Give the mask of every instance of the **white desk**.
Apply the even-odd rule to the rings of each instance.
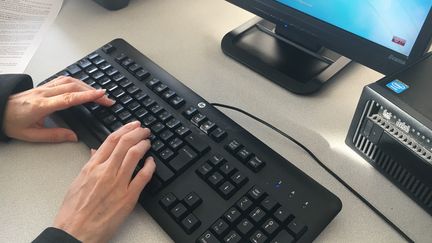
[[[63,9],[27,69],[37,83],[41,81],[111,40],[118,37],[125,39],[192,89],[210,102],[219,102],[240,107],[266,120],[301,141],[320,157],[327,165],[369,200],[417,242],[430,242],[432,238],[432,218],[354,152],[345,145],[344,140],[363,86],[380,78],[380,74],[357,64],[351,65],[323,90],[316,95],[305,97],[295,95],[284,90],[224,55],[220,48],[220,42],[224,34],[248,20],[252,15],[224,1],[206,0],[131,0],[129,8],[116,12],[109,12],[89,0],[66,0]],[[46,227],[50,226],[69,185],[89,156],[89,149],[83,144],[33,144],[14,141],[0,145],[0,242],[29,242]],[[399,236],[370,210],[320,167],[301,149],[269,129],[240,114],[226,111],[229,116],[302,170],[337,195],[343,201],[343,209],[318,238],[316,242],[405,242]],[[172,241],[150,216],[138,206],[115,236],[112,242],[168,242]]]

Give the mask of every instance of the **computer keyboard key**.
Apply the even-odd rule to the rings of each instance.
[[[265,243],[267,240],[267,236],[259,230],[252,234],[252,236],[250,238],[250,242],[253,243]]]
[[[248,193],[248,195],[253,199],[251,200],[257,201],[263,198],[266,194],[262,189],[257,186],[254,186]]]
[[[222,173],[224,175],[228,177],[232,175],[237,169],[233,166],[231,162],[227,162],[220,166],[220,170]]]
[[[279,224],[272,218],[268,218],[263,224],[261,228],[267,235],[272,236],[274,235],[279,228]]]
[[[229,232],[223,239],[225,243],[237,243],[241,241],[241,237],[240,236],[236,231],[233,230]]]
[[[241,198],[236,204],[236,206],[241,210],[239,211],[245,212],[250,210],[253,204],[253,202],[247,197],[245,196]]]
[[[88,59],[84,58],[85,59],[80,59],[82,60],[78,61],[78,65],[83,69],[85,69],[92,65],[92,64]]]
[[[164,130],[165,128],[165,127],[162,123],[158,122],[154,124],[153,124],[150,129],[151,129],[152,133],[157,134],[158,134]]]
[[[124,80],[125,78],[126,77],[122,74],[121,73],[117,74],[113,76],[112,77],[113,80],[118,83]]]
[[[125,105],[132,101],[133,100],[129,95],[125,95],[120,98],[120,102],[124,105]]]
[[[138,91],[138,92],[133,95],[133,96],[136,100],[140,101],[147,97],[148,95],[143,91]]]
[[[112,82],[108,84],[105,86],[105,90],[106,89],[108,93],[112,92],[118,88],[118,85],[116,83]]]
[[[168,182],[172,179],[173,179],[175,175],[173,171],[161,161],[157,158],[154,158],[156,166],[156,169],[155,174],[164,184]]]
[[[244,163],[245,162],[252,156],[252,154],[247,148],[243,148],[241,149],[236,153],[236,157],[241,161]]]
[[[169,162],[169,166],[176,172],[185,169],[191,165],[198,157],[198,155],[188,146],[184,146],[184,147],[180,149],[174,159],[173,159]]]
[[[241,214],[237,208],[231,207],[224,215],[225,219],[231,224],[235,223],[241,216]]]
[[[159,135],[160,137],[164,142],[168,142],[172,137],[173,139],[174,134],[175,133],[173,133],[169,130],[165,130]]]
[[[232,177],[231,175],[231,179],[236,186],[239,187],[244,186],[242,185],[246,184],[249,179],[243,174],[240,172],[236,172]]]
[[[279,205],[277,201],[268,196],[266,198],[265,197],[261,203],[261,207],[268,212],[270,212],[272,211]]]
[[[184,137],[191,133],[190,129],[184,126],[182,126],[178,127],[176,130],[175,128],[175,133],[179,136],[183,138]]]
[[[142,68],[141,66],[135,63],[135,64],[130,65],[128,68],[129,71],[131,72],[135,72]]]
[[[263,209],[259,208],[261,207],[256,207],[256,208],[252,210],[249,214],[249,216],[253,221],[256,224],[260,223],[264,218],[266,215],[266,214]]]
[[[178,201],[177,197],[172,193],[166,193],[159,201],[160,205],[165,209],[167,210],[174,206]]]
[[[214,172],[214,173],[210,175],[207,179],[209,183],[209,184],[215,188],[217,187],[223,182],[224,178],[219,172]]]
[[[256,156],[255,156],[247,162],[248,167],[252,169],[255,172],[257,172],[265,166],[265,162],[261,160],[261,159]]]
[[[67,67],[67,71],[72,75],[74,75],[80,72],[81,72],[82,69],[78,66],[79,65],[74,64],[72,65],[71,65]]]
[[[236,227],[239,232],[244,236],[250,233],[254,226],[249,220],[245,218],[239,223],[238,223]]]
[[[205,142],[205,140],[198,135],[197,135],[192,134],[185,137],[185,141],[196,151],[201,155],[205,153],[210,150],[210,146]]]
[[[148,114],[148,111],[146,109],[142,108],[139,109],[134,112],[135,116],[139,119],[143,118],[144,116]]]
[[[118,122],[115,122],[109,126],[110,130],[113,132],[117,130],[123,126],[123,125],[122,123],[117,121]]]
[[[140,90],[137,86],[133,85],[129,86],[131,87],[128,87],[126,91],[130,94],[132,95],[139,91]]]
[[[153,141],[151,147],[152,145],[152,150],[155,152],[160,152],[163,147],[164,149],[165,145],[162,141],[158,140],[154,140],[156,141]]]
[[[92,66],[88,66],[85,70],[88,74],[91,74],[99,70],[98,69],[96,66],[90,65]]]
[[[187,212],[187,208],[181,202],[176,205],[170,210],[171,214],[176,220],[180,220],[185,216]]]
[[[280,207],[274,212],[273,216],[281,223],[285,223],[292,219],[293,217],[289,210],[284,207]]]
[[[211,230],[219,237],[220,237],[226,233],[229,228],[229,225],[223,219],[219,219],[211,226]]]
[[[131,58],[127,58],[125,59],[121,62],[121,65],[126,68],[135,63]]]
[[[227,135],[227,134],[224,130],[220,128],[216,128],[215,130],[210,133],[211,138],[215,141],[217,142],[221,142]]]
[[[161,93],[165,91],[168,87],[168,86],[162,83],[159,83],[154,89],[155,92],[160,95]]]
[[[175,97],[171,99],[169,103],[176,109],[179,109],[185,102],[183,98],[178,96],[175,96]]]
[[[204,179],[208,177],[212,171],[213,169],[213,168],[209,163],[205,163],[203,164],[198,168],[196,172],[197,172],[198,175]]]
[[[207,134],[211,133],[213,130],[214,129],[216,128],[216,124],[213,122],[209,120],[205,121],[200,127],[200,130]]]
[[[99,54],[95,52],[92,53],[87,56],[89,60],[92,60],[100,56],[99,55]]]
[[[141,118],[142,124],[143,125],[146,127],[148,127],[152,125],[153,123],[157,121],[157,120],[154,116],[150,115],[147,116],[145,116],[142,120]]]
[[[101,64],[105,62],[105,58],[104,60],[103,58],[99,56],[95,58],[91,61],[96,65],[99,66]]]
[[[188,234],[190,234],[198,228],[201,224],[201,223],[194,214],[190,213],[192,214],[187,215],[181,222],[182,229],[183,228],[186,232]]]
[[[233,140],[229,142],[226,146],[227,151],[228,151],[233,154],[237,152],[242,146],[237,140]]]
[[[133,102],[130,102],[127,106],[128,109],[132,112],[133,112],[138,109],[141,105],[136,101],[131,101]]]
[[[164,111],[164,110],[162,106],[158,104],[154,104],[150,109],[151,112],[155,115],[159,114],[160,112]]]
[[[172,114],[169,112],[165,110],[163,110],[158,116],[160,120],[164,121],[165,122],[172,117]]]
[[[216,155],[211,156],[209,160],[210,163],[214,166],[218,167],[223,164],[222,163],[226,161],[224,157],[219,154],[214,154]]]
[[[132,117],[130,116],[132,116],[130,112],[126,110],[123,111],[118,114],[118,116],[122,121],[126,121],[128,119]]]
[[[202,199],[194,192],[192,192],[185,196],[185,199],[184,197],[183,201],[187,206],[190,210],[194,210],[196,208],[202,203]]]
[[[104,118],[102,122],[107,126],[108,126],[118,120],[117,119],[115,116],[111,115],[107,116],[109,117]]]
[[[169,140],[169,145],[172,149],[176,151],[180,149],[184,143],[181,139],[177,138],[172,139],[170,142]]]
[[[127,79],[122,79],[119,83],[119,84],[122,88],[126,88],[133,84],[132,81],[131,81]]]
[[[176,92],[170,89],[166,90],[166,91],[162,93],[162,98],[166,99],[164,100],[168,100],[170,99],[177,94],[176,93]]]
[[[198,127],[200,127],[201,124],[205,122],[204,121],[208,118],[206,116],[200,113],[198,113],[192,117],[191,120],[192,124],[193,124]]]
[[[186,110],[183,113],[184,116],[188,119],[190,119],[198,112],[196,108],[192,106],[190,107]]]
[[[148,108],[152,106],[154,103],[155,105],[155,102],[152,98],[148,97],[146,98],[141,102],[144,107]]]
[[[306,232],[307,228],[303,223],[295,219],[289,223],[287,227],[289,231],[296,239],[300,238],[303,233]]]
[[[112,67],[111,64],[108,63],[108,62],[104,62],[102,63],[98,66],[101,70],[106,71],[107,69]]]
[[[167,148],[165,148],[165,149],[161,151],[159,155],[162,160],[166,162],[167,161],[171,160],[175,155],[175,154],[171,149]]]
[[[234,194],[236,189],[234,185],[228,181],[226,181],[220,186],[219,186],[218,190],[221,195],[224,199],[228,199]]]
[[[202,234],[204,235],[202,235],[197,239],[196,243],[220,243],[222,242],[218,240],[210,231],[207,231]]]
[[[120,63],[125,59],[127,58],[126,54],[122,53],[120,53],[115,56],[115,60],[119,63]]]
[[[161,82],[159,81],[161,80],[154,78],[150,80],[145,84],[150,88],[153,88],[154,87]]]
[[[291,235],[285,230],[281,230],[275,237],[275,238],[270,241],[270,243],[293,243],[295,242],[295,238]]]
[[[147,70],[142,69],[138,70],[136,73],[135,71],[135,75],[138,79],[138,80],[142,81],[149,77],[151,75]]]
[[[112,45],[111,44],[107,44],[102,47],[102,51],[108,54],[113,53],[111,52],[115,51],[116,48]]]
[[[175,118],[173,118],[169,120],[166,124],[167,127],[172,130],[173,129],[174,129],[181,125],[181,122]]]

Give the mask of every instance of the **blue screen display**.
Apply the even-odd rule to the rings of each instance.
[[[275,0],[281,3],[305,13],[311,16],[326,22],[371,41],[407,56],[409,56],[432,5],[432,0]]]

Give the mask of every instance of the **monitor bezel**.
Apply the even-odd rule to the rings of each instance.
[[[407,56],[347,31],[292,8],[274,0],[227,0],[227,1],[274,23],[280,26],[288,25],[297,29],[309,35],[322,45],[350,59],[384,74],[389,74],[399,70],[423,56],[429,49],[431,44],[432,32],[432,7],[429,12],[422,28],[409,56]]]

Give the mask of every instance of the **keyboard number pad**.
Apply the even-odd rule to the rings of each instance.
[[[234,166],[231,162],[225,160],[222,156],[218,155],[213,155],[208,161],[200,166],[195,172],[211,187],[218,192],[218,194],[226,200],[230,198],[248,181],[248,177],[247,177],[236,168]]]
[[[212,242],[250,242],[254,243],[267,242],[281,242],[285,243],[296,242],[307,232],[307,226],[302,223],[283,206],[282,206],[258,186],[254,186],[244,195],[206,230],[196,241],[197,243]]]

